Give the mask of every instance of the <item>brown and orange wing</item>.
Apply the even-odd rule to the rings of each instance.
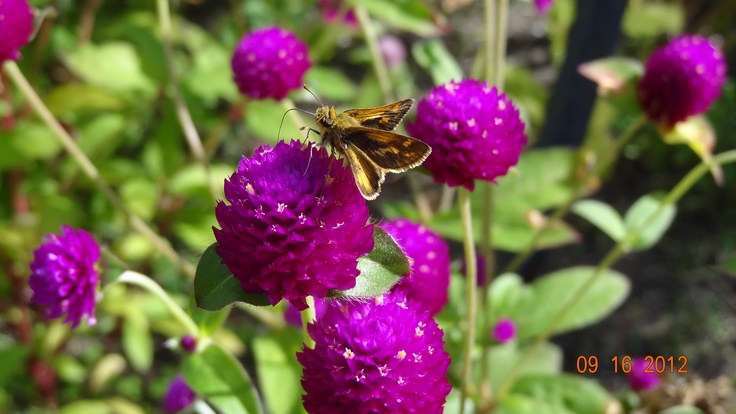
[[[407,99],[390,104],[373,108],[359,109],[350,109],[343,112],[353,118],[362,126],[368,128],[373,128],[386,131],[391,131],[395,129],[397,125],[401,122],[412,107],[414,103],[414,99]]]
[[[384,170],[396,173],[404,172],[421,164],[431,154],[431,147],[422,141],[411,137],[386,131],[362,127],[353,127],[346,131],[342,139],[344,143],[357,149],[377,166]],[[350,152],[349,147],[345,152]]]
[[[342,152],[349,162],[354,179],[357,186],[363,197],[368,200],[372,200],[376,198],[380,191],[380,187],[385,179],[385,172],[374,164],[369,157],[357,148],[352,148]]]

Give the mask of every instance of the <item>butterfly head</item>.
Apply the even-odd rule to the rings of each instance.
[[[315,111],[315,120],[322,128],[327,129],[331,128],[333,126],[336,115],[336,110],[332,107],[322,106]]]

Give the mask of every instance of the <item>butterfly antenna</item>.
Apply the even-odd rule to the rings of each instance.
[[[305,85],[304,83],[303,88],[307,91],[319,102],[321,106],[326,106],[312,91],[308,88],[306,84]]]
[[[285,117],[289,112],[293,110],[308,114],[312,116],[315,116],[315,114],[305,110],[303,110],[299,108],[290,108],[283,114],[278,131],[277,136],[277,141],[281,140],[280,139],[280,132],[282,128],[283,123],[285,119]]]

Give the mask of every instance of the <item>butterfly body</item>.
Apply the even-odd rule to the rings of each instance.
[[[418,139],[392,132],[415,103],[413,99],[407,99],[391,104],[373,108],[338,111],[334,107],[322,106],[315,111],[315,120],[320,127],[323,144],[327,143],[349,162],[357,186],[364,198],[371,200],[377,197],[387,172],[401,173],[421,164],[431,154],[431,147]]]

